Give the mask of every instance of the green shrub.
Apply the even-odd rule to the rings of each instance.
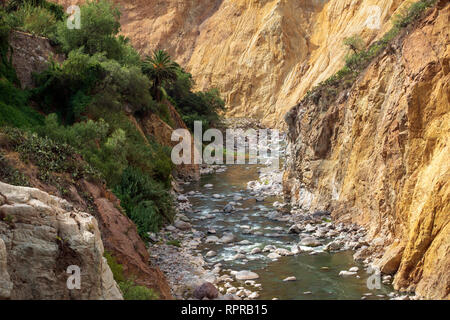
[[[107,58],[116,60],[123,65],[136,66],[140,66],[140,58],[138,53],[133,49],[129,43],[129,39],[122,36],[118,36],[120,29],[120,18],[121,14],[118,8],[111,2],[103,0],[97,1],[89,1],[80,7],[81,21],[81,29],[68,29],[64,21],[60,22],[57,27],[56,36],[57,41],[61,44],[63,50],[67,53],[74,50],[82,49],[84,53],[91,55],[98,53],[104,53]]]
[[[154,290],[148,288],[143,286],[136,285],[134,281],[132,280],[127,280],[127,281],[119,283],[119,286],[123,294],[124,299],[127,300],[155,300],[159,299],[159,298],[158,294],[154,292]]]
[[[41,137],[34,133],[25,132],[15,128],[3,128],[2,131],[7,137],[14,151],[19,153],[23,162],[31,162],[39,168],[39,178],[44,181],[48,181],[49,176],[53,173],[69,173],[75,179],[85,178],[99,180],[99,175],[95,170],[81,159],[72,147],[64,143],[59,143],[46,137]]]
[[[365,43],[363,39],[358,35],[354,35],[350,37],[344,39],[344,45],[348,46],[353,52],[353,53],[357,53],[361,51],[365,48]]]
[[[167,240],[167,245],[171,245],[177,247],[181,247],[181,242],[178,240],[169,240],[168,242]]]
[[[225,109],[225,103],[221,98],[218,90],[214,89],[204,92],[193,92],[192,90],[194,83],[191,75],[182,70],[178,70],[177,79],[174,83],[167,85],[167,92],[180,113],[183,120],[192,131],[194,126],[194,121],[202,121],[205,130],[218,124],[220,120],[218,113]]]
[[[81,29],[69,29],[64,22],[59,23],[57,30],[57,39],[61,44],[64,51],[69,52],[84,47],[85,53],[92,55],[96,53],[105,52],[110,55],[114,55],[114,50],[118,48],[118,44],[115,37],[120,31],[120,11],[110,2],[102,0],[98,1],[89,1],[80,7],[81,19]]]
[[[414,21],[418,19],[425,10],[433,6],[438,0],[422,0],[412,4],[412,5],[405,9],[399,14],[394,17],[393,21],[394,27],[400,28],[404,28],[410,24]]]
[[[124,274],[122,265],[118,263],[114,256],[109,252],[105,251],[104,255],[113,274],[114,279],[118,284],[125,300],[155,300],[159,298],[157,294],[151,289],[141,286],[137,285],[132,277],[128,279]]]
[[[114,256],[109,252],[105,250],[104,254],[104,258],[105,257],[110,268],[113,274],[114,280],[119,283],[120,282],[124,282],[126,279],[124,275],[123,269],[122,265],[118,263]]]
[[[15,85],[5,78],[0,78],[0,126],[10,126],[22,128],[30,128],[42,124],[43,120],[42,116],[28,105],[28,93],[17,88]]]
[[[85,54],[81,48],[70,52],[67,59],[60,65],[53,61],[47,70],[34,76],[38,87],[33,90],[33,99],[41,102],[41,108],[46,112],[56,112],[69,124],[82,119],[82,115],[90,105],[95,105],[101,108],[106,106],[112,111],[120,111],[126,105],[131,112],[156,111],[156,105],[149,92],[150,83],[147,77],[143,75],[139,67],[133,66],[123,66],[115,60],[107,59],[104,54],[100,53],[92,55]]]
[[[172,222],[174,215],[173,200],[170,194],[162,184],[157,182],[137,168],[130,167],[124,170],[121,181],[114,189],[115,193],[121,201],[121,204],[130,217],[137,225],[139,234],[145,239],[148,232],[157,232],[162,226],[164,222]]]
[[[1,181],[12,185],[21,186],[30,186],[29,178],[12,166],[2,153],[0,153],[0,179]]]
[[[19,28],[25,31],[29,32],[33,34],[46,36],[52,38],[56,30],[56,18],[53,13],[48,10],[44,8],[28,6],[30,5],[27,5],[20,8],[17,12],[18,20],[22,22]]]

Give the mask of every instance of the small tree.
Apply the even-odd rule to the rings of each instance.
[[[350,37],[344,39],[344,45],[346,45],[348,47],[356,54],[363,50],[365,47],[365,43],[363,39],[358,35],[354,35]]]
[[[111,3],[105,0],[101,0],[97,2],[93,1],[88,1],[85,5],[81,6],[81,29],[68,29],[64,20],[58,25],[57,38],[62,45],[63,50],[67,53],[75,49],[83,47],[85,53],[92,55],[96,53],[105,52],[107,57],[113,59],[120,59],[120,43],[116,37],[120,30],[120,11]]]
[[[142,67],[143,72],[153,81],[152,92],[157,101],[161,101],[161,89],[164,82],[174,83],[177,79],[177,71],[181,68],[176,62],[172,61],[170,55],[166,51],[162,50],[158,50],[153,52],[153,56],[147,56],[144,61]]]

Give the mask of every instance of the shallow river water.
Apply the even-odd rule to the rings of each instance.
[[[357,264],[353,260],[351,251],[332,253],[323,252],[321,247],[315,248],[317,254],[303,253],[296,256],[290,256],[282,257],[276,261],[267,258],[267,253],[252,255],[246,254],[247,261],[231,259],[238,251],[249,252],[256,247],[263,248],[267,245],[274,245],[278,248],[290,249],[292,244],[299,242],[299,235],[288,234],[289,223],[272,221],[264,216],[267,212],[274,210],[273,203],[281,200],[274,197],[268,198],[263,202],[257,202],[246,187],[249,181],[257,180],[259,166],[239,165],[232,165],[224,172],[206,175],[198,182],[185,186],[185,193],[195,190],[196,194],[189,197],[195,212],[188,215],[197,230],[206,232],[210,229],[215,229],[219,237],[225,232],[232,232],[236,238],[236,242],[229,244],[203,244],[200,248],[204,256],[210,250],[216,251],[217,255],[212,258],[206,258],[207,263],[221,263],[223,269],[242,270],[250,270],[255,272],[261,277],[255,281],[261,284],[260,299],[361,299],[365,294],[365,299],[386,299],[388,293],[393,291],[391,286],[382,285],[381,289],[369,290],[367,286],[367,279],[370,275],[364,270],[362,265]],[[236,212],[227,214],[222,212],[225,205],[232,201],[235,196],[243,197]],[[346,270],[357,265],[360,270],[357,277],[342,277],[338,275],[341,270]],[[201,219],[216,209],[221,211],[213,213],[214,219]],[[298,281],[286,282],[282,280],[295,275]],[[244,234],[243,230],[250,228],[258,234]],[[223,199],[213,199],[212,194],[224,195]],[[245,239],[251,244],[238,244]],[[205,184],[213,184],[213,188],[206,188]]]

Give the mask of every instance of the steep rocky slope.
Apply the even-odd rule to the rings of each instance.
[[[450,51],[449,22],[450,4],[446,1],[439,1],[436,9],[430,10],[425,18],[409,28],[386,50],[372,63],[350,90],[341,93],[333,104],[304,102],[296,106],[290,113],[287,120],[291,125],[289,135],[290,157],[284,179],[285,195],[305,211],[324,209],[331,211],[338,221],[354,222],[367,228],[372,245],[368,253],[384,273],[396,274],[394,284],[397,289],[413,291],[426,298],[450,298],[450,94],[449,90],[450,74]]]
[[[67,201],[50,195],[38,189],[13,186],[0,182],[0,299],[104,299],[111,300],[122,299],[122,295],[116,283],[106,260],[103,256],[104,250],[99,228],[96,219],[91,215],[77,210]],[[72,265],[79,266],[81,274],[80,288],[70,290],[67,285],[68,277],[67,268]]]
[[[156,48],[164,48],[194,75],[199,90],[218,86],[226,101],[229,116],[259,118],[267,125],[282,125],[283,114],[299,101],[309,89],[335,72],[340,68],[346,51],[342,43],[344,38],[358,33],[367,41],[372,40],[390,25],[389,19],[399,5],[410,1],[392,0],[248,0],[181,1],[177,0],[114,0],[122,9],[123,15],[121,20],[123,33],[131,38],[133,45],[144,54]],[[83,1],[57,0],[65,6]]]

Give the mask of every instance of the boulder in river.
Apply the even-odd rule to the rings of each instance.
[[[225,233],[220,240],[220,242],[225,243],[225,244],[234,242],[235,238],[233,234],[231,233]]]
[[[288,277],[283,280],[285,282],[289,282],[296,281],[297,280],[295,276],[290,276],[292,277]]]
[[[259,278],[259,276],[257,273],[245,270],[244,270],[236,273],[235,276],[236,280],[254,280]]]
[[[205,282],[200,286],[195,289],[193,295],[195,298],[201,300],[205,298],[212,299],[214,299],[218,297],[219,293],[217,289],[213,284],[209,282]]]
[[[322,243],[313,237],[306,237],[302,239],[299,244],[301,246],[316,247],[322,245]]]
[[[289,234],[299,234],[301,231],[301,229],[299,225],[295,224],[291,226],[288,231]]]
[[[178,229],[185,231],[191,229],[191,224],[187,222],[181,220],[177,220],[176,222],[175,220],[174,226]]]
[[[226,205],[223,210],[226,213],[231,213],[235,211],[235,207],[230,203]]]
[[[205,243],[218,243],[220,241],[218,237],[216,236],[208,236],[205,241]]]
[[[267,255],[269,256],[266,256],[270,259],[277,259],[281,257],[278,253],[274,252],[271,253]]]
[[[211,250],[210,252],[209,250],[206,254],[206,257],[213,257],[217,255],[217,253],[216,252]]]
[[[177,201],[182,202],[188,202],[188,198],[184,195],[180,195],[177,197]]]

